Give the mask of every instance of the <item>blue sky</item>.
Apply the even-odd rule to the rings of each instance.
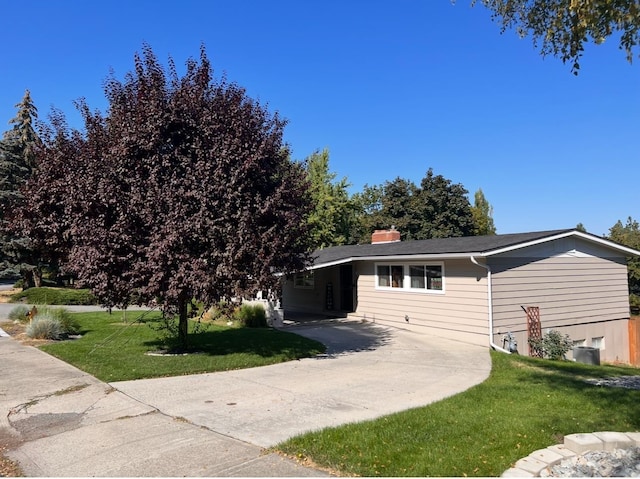
[[[619,220],[640,219],[637,185],[640,179],[640,59],[630,66],[614,40],[587,49],[577,78],[559,59],[541,57],[529,38],[520,39],[514,31],[502,33],[485,8],[463,0],[365,0],[179,1],[151,0],[67,1],[33,0],[29,2],[5,2],[2,12],[0,68],[0,131],[6,131],[26,88],[30,90],[42,120],[53,107],[64,111],[71,125],[80,127],[72,101],[84,96],[92,109],[107,110],[102,87],[111,70],[119,80],[133,68],[133,55],[147,42],[165,66],[170,55],[180,67],[190,57],[196,58],[203,43],[216,73],[246,88],[249,95],[290,121],[284,133],[295,159],[303,159],[316,150],[329,148],[331,170],[350,181],[352,192],[399,177],[419,183],[428,169],[466,187],[472,202],[474,192],[481,187],[492,206],[498,234],[573,227],[581,221],[590,233],[603,235]]]

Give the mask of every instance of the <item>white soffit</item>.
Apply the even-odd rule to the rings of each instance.
[[[381,262],[400,261],[404,262],[425,261],[441,261],[447,259],[452,259],[469,258],[470,256],[483,257],[484,255],[478,252],[473,252],[469,253],[451,253],[429,254],[417,254],[366,256],[355,256],[334,261],[313,265],[307,268],[309,270],[319,269],[353,262],[356,261],[372,261]]]
[[[587,241],[601,245],[610,249],[616,250],[629,255],[636,256],[640,256],[640,251],[620,245],[609,240],[592,235],[583,233],[578,231],[570,231],[551,236],[513,245],[484,253],[485,256],[491,256],[529,247],[571,236],[579,237]]]

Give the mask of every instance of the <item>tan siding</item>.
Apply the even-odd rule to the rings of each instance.
[[[290,311],[327,314],[331,312],[326,310],[326,283],[331,281],[334,285],[338,284],[337,268],[326,268],[314,271],[314,289],[306,289],[294,288],[292,278],[286,278],[283,282],[282,288],[283,300],[282,306],[285,310],[285,317],[287,311]],[[334,286],[333,293],[333,303],[336,304],[339,293]]]
[[[628,316],[628,300],[627,269],[623,258],[607,258],[595,257],[575,255],[561,255],[549,258],[528,258],[516,257],[491,259],[490,265],[494,273],[492,277],[494,330],[496,340],[507,331],[515,332],[522,352],[527,353],[526,316],[521,306],[539,306],[542,329],[553,328],[570,335],[571,339],[583,339],[587,336],[610,335],[605,340],[608,344],[604,359],[624,361],[628,354],[628,347],[624,347],[620,324],[625,323]]]
[[[444,293],[429,293],[381,290],[375,288],[374,262],[356,262],[356,271],[358,275],[358,295],[356,312],[350,316],[399,327],[421,331],[426,333],[481,345],[488,345],[488,324],[487,285],[484,271],[467,260],[451,260],[444,263]],[[408,316],[409,322],[404,317]]]

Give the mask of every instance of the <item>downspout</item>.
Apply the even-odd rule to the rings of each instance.
[[[488,303],[488,312],[489,334],[489,343],[492,348],[499,351],[509,354],[511,354],[509,351],[499,346],[493,342],[493,315],[492,292],[492,281],[491,270],[489,266],[478,262],[477,261],[474,256],[470,256],[471,262],[480,267],[486,269],[487,273],[487,279],[488,287],[487,285]]]

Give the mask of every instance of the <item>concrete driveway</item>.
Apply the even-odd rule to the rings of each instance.
[[[395,412],[425,405],[462,391],[485,380],[490,372],[489,349],[426,336],[413,332],[346,320],[323,320],[285,326],[286,330],[322,341],[328,345],[327,355],[259,368],[188,376],[120,382],[106,384],[36,349],[23,346],[8,338],[0,338],[0,357],[4,373],[0,385],[0,404],[5,430],[13,433],[14,446],[7,456],[18,461],[29,476],[318,476],[326,473],[305,467],[275,454],[265,454],[263,449],[304,432],[378,417]]]

